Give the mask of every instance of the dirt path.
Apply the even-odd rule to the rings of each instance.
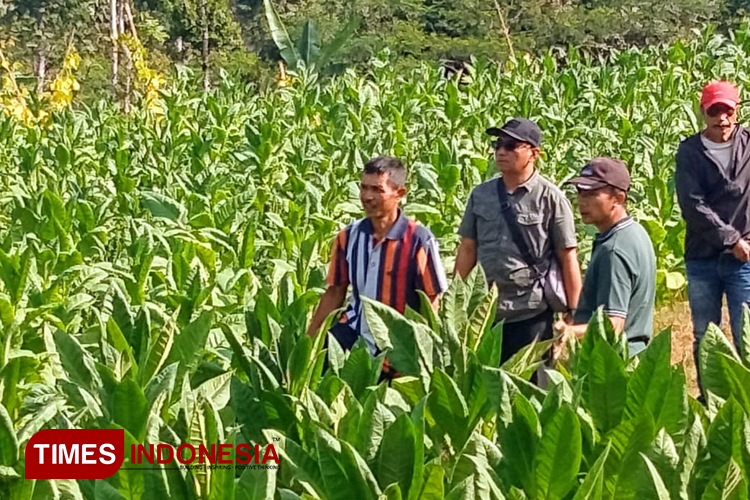
[[[691,395],[696,396],[698,392],[696,381],[696,375],[692,351],[693,337],[692,324],[688,302],[677,302],[656,310],[654,317],[654,331],[659,332],[671,325],[672,329],[672,364],[683,364],[686,374]],[[728,311],[725,304],[723,312],[722,329],[731,342]]]

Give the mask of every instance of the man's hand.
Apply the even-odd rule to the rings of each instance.
[[[750,262],[750,244],[745,240],[741,238],[733,247],[733,253],[736,258],[742,262]]]
[[[328,287],[326,291],[321,298],[307,331],[307,336],[314,337],[330,313],[341,307],[344,302],[349,285],[333,285]]]
[[[553,325],[553,331],[557,338],[552,347],[551,360],[554,363],[559,359],[564,352],[569,338],[573,331],[569,327],[569,323],[564,320],[557,320]]]

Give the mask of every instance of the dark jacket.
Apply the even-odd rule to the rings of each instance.
[[[699,134],[694,134],[681,142],[677,150],[675,180],[678,201],[686,223],[685,246],[685,256],[687,260],[712,257],[732,248],[740,238],[750,236],[750,151],[750,131],[737,124],[732,150],[732,160],[725,170],[708,155]]]

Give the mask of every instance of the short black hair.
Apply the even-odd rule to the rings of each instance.
[[[610,195],[614,197],[618,194],[622,193],[624,196],[624,201],[623,205],[627,207],[628,197],[628,192],[619,188],[612,186],[608,185],[603,188],[603,189],[607,190]]]
[[[365,164],[363,172],[365,174],[388,174],[391,182],[398,187],[404,187],[406,183],[406,178],[407,174],[406,169],[401,160],[392,157],[384,156],[379,156],[370,160]]]

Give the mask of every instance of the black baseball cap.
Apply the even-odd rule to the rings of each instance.
[[[523,142],[528,143],[535,147],[539,147],[542,141],[542,132],[538,125],[532,121],[524,118],[512,118],[501,127],[491,127],[486,130],[487,135],[496,136],[506,135]]]
[[[630,187],[630,176],[627,166],[622,160],[604,157],[599,157],[593,159],[584,166],[579,176],[567,182],[582,190],[592,190],[601,188],[606,186],[610,186],[624,191],[628,191]]]

